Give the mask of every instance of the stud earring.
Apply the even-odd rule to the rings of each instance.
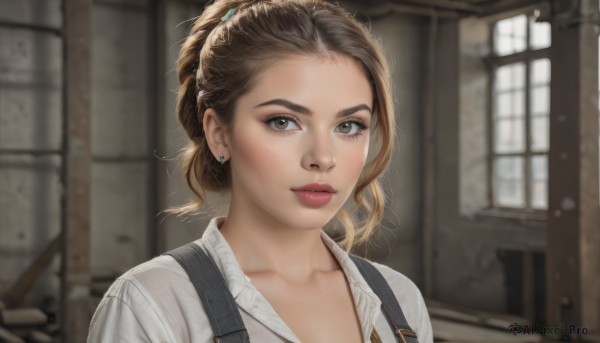
[[[222,164],[226,163],[225,162],[225,159],[223,154],[221,154],[219,158],[219,162]]]

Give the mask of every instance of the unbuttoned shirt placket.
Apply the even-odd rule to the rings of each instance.
[[[238,306],[252,316],[266,327],[289,342],[300,343],[299,339],[277,313],[271,305],[252,283],[249,277],[244,274],[227,242],[218,230],[218,226],[225,217],[216,217],[214,225],[209,225],[201,238],[198,242],[211,256],[224,277],[233,296]],[[338,246],[322,229],[321,237],[340,264],[349,284],[360,323],[363,336],[366,343],[368,343],[374,324],[381,312],[381,302],[371,289],[345,251]]]

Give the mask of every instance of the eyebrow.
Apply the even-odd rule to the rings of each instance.
[[[262,103],[254,107],[255,108],[271,105],[279,105],[287,108],[291,110],[305,115],[312,116],[313,112],[308,108],[303,106],[284,99],[275,99]],[[337,112],[337,117],[348,116],[357,112],[361,110],[366,110],[372,114],[371,108],[365,104],[360,104],[349,108],[343,109]]]

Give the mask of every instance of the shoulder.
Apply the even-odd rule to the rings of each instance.
[[[188,278],[185,272],[175,260],[170,256],[162,255],[142,263],[132,268],[117,278],[104,295],[105,298],[110,297],[114,297],[125,303],[133,302],[137,304],[148,302],[158,294],[163,293],[171,288],[176,288],[178,284],[185,282]]]
[[[114,297],[136,309],[155,312],[158,317],[173,317],[177,311],[182,311],[186,308],[172,306],[172,304],[195,304],[198,298],[197,293],[186,272],[183,268],[171,255],[161,255],[136,266],[127,271],[116,280],[106,293],[105,297]],[[176,315],[183,315],[181,312]]]
[[[147,341],[168,342],[175,341],[173,332],[174,328],[171,318],[178,315],[172,305],[179,298],[193,298],[197,296],[192,286],[188,286],[189,280],[186,273],[171,256],[162,255],[134,267],[123,274],[110,286],[97,308],[91,321],[88,342],[104,342],[110,340],[105,338],[117,333],[122,335],[139,338]]]
[[[187,275],[181,266],[177,263],[173,257],[166,255],[161,255],[142,263],[132,268],[120,276],[115,283],[115,288],[111,292],[117,292],[121,290],[120,284],[127,285],[141,285],[151,288],[169,283],[177,283],[180,281],[188,280]]]

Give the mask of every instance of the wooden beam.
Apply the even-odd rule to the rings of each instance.
[[[172,120],[172,117],[164,114],[169,113],[166,96],[168,92],[166,85],[169,84],[167,68],[168,60],[166,55],[169,50],[167,40],[167,20],[169,0],[154,0],[153,21],[155,23],[154,40],[154,52],[155,56],[153,62],[154,71],[152,73],[155,83],[155,88],[153,93],[155,96],[153,105],[156,109],[156,118],[157,122],[151,134],[156,135],[154,143],[159,154],[165,154],[168,150],[168,130],[166,120]],[[168,184],[170,181],[168,170],[162,157],[160,161],[154,165],[153,177],[155,184],[153,185],[156,198],[155,206],[157,211],[168,208]],[[162,253],[168,249],[167,240],[168,240],[167,227],[156,224],[156,232],[149,236],[152,241],[152,254]],[[175,5],[170,4],[171,8]]]
[[[544,1],[540,0],[504,0],[491,4],[485,4],[480,5],[482,10],[478,13],[480,18],[488,17],[498,15],[503,15],[508,12],[514,11],[518,11],[535,6],[533,7],[543,6]]]
[[[600,331],[600,248],[600,225],[598,147],[598,35],[593,24],[587,22],[566,26],[552,21],[551,72],[549,183],[548,237],[547,248],[547,316],[549,326],[572,325],[586,328],[592,333]],[[567,8],[561,11],[566,2],[554,0],[554,17],[563,20],[569,16],[580,16],[598,12],[598,5],[596,1],[585,0],[569,2],[577,7],[577,11]],[[572,336],[574,340],[586,338]]]
[[[64,150],[63,169],[62,228],[63,232],[61,302],[62,300],[61,333],[63,342],[86,342],[90,312],[90,189],[91,163],[90,135],[91,105],[91,34],[92,0],[64,0],[63,96],[64,120],[63,146]]]
[[[9,307],[13,307],[20,306],[27,293],[39,276],[47,267],[52,261],[54,257],[61,249],[62,239],[62,235],[58,234],[48,245],[20,276],[7,292],[1,295],[2,301]]]
[[[449,10],[454,10],[459,11],[468,12],[472,14],[476,14],[481,11],[481,7],[479,6],[463,2],[444,0],[396,0],[392,2],[399,4],[409,4],[421,6],[426,7],[433,7],[438,9]]]
[[[415,15],[430,17],[445,18],[457,18],[460,16],[458,12],[454,11],[443,10],[411,5],[398,4],[386,2],[386,3],[380,5],[367,7],[358,13],[359,19],[365,22],[369,22],[371,20],[375,20],[393,13],[397,13]],[[365,14],[366,18],[362,18],[361,14]]]

